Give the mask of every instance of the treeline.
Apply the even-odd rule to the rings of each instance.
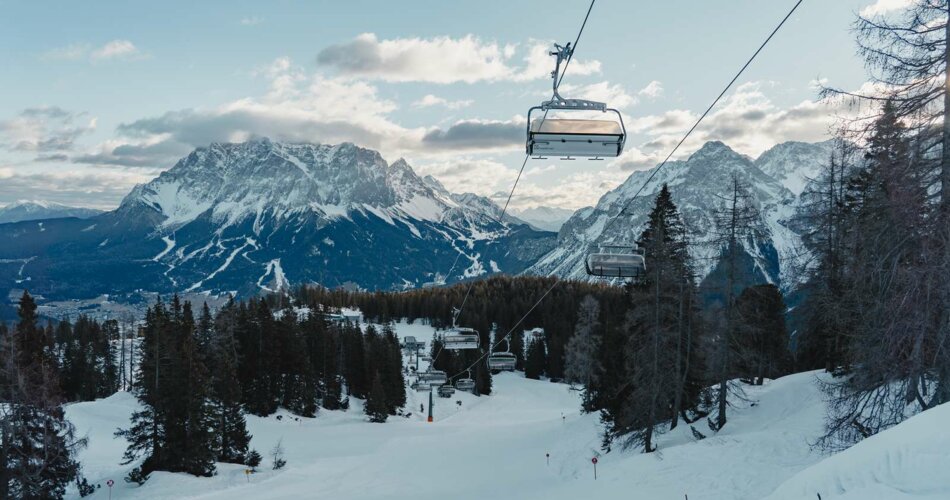
[[[261,456],[249,447],[250,437],[245,424],[244,411],[266,417],[282,407],[304,417],[314,416],[318,408],[346,409],[351,396],[367,399],[365,410],[370,420],[379,423],[405,405],[406,398],[400,349],[396,335],[388,326],[379,331],[369,325],[363,333],[359,325],[329,323],[322,314],[310,314],[298,318],[291,307],[275,312],[265,299],[230,302],[213,315],[205,304],[196,319],[189,302],[182,303],[176,295],[168,305],[160,301],[147,311],[139,349],[141,358],[133,389],[143,408],[133,414],[130,427],[116,433],[130,442],[125,457],[126,463],[145,458],[130,474],[129,481],[144,482],[153,470],[185,472],[200,476],[214,475],[215,462],[241,463],[254,467],[260,464]],[[274,459],[275,467],[285,461]]]
[[[103,326],[83,317],[73,327],[67,322],[43,327],[38,324],[35,300],[25,292],[19,301],[18,321],[10,330],[0,321],[0,498],[62,498],[70,484],[74,484],[83,497],[94,490],[82,476],[80,464],[75,459],[76,453],[86,445],[85,440],[76,436],[74,426],[64,417],[64,402],[91,399],[110,394],[117,389],[117,379],[109,341],[114,325]]]
[[[950,2],[916,2],[886,19],[857,19],[858,46],[881,93],[864,96],[826,88],[824,96],[866,103],[872,112],[841,128],[833,156],[803,197],[802,225],[811,229],[804,241],[816,260],[809,270],[800,315],[802,352],[811,367],[827,369],[838,377],[825,386],[830,399],[827,433],[821,443],[833,449],[843,448],[894,425],[916,413],[950,401],[950,159],[950,113],[947,96],[950,81],[946,63],[950,49],[947,14]]]
[[[492,277],[482,281],[397,293],[348,292],[318,288],[301,288],[294,293],[297,301],[311,306],[358,307],[368,319],[384,322],[403,318],[426,321],[437,327],[451,327],[454,308],[465,303],[456,323],[479,331],[483,350],[445,351],[437,334],[430,347],[434,368],[475,380],[477,394],[490,394],[491,377],[484,360],[484,347],[494,344],[494,350],[514,353],[526,377],[565,380],[582,391],[584,411],[599,412],[606,426],[605,446],[619,438],[625,446],[642,445],[647,452],[655,450],[655,433],[710,415],[709,426],[716,431],[726,424],[728,395],[737,388],[735,379],[756,383],[788,373],[795,367],[785,323],[786,307],[781,293],[774,285],[747,285],[739,270],[746,255],[740,244],[757,229],[758,218],[746,187],[736,179],[733,192],[717,215],[717,245],[721,250],[719,281],[703,283],[706,291],[715,286],[717,301],[702,301],[684,224],[667,186],[661,190],[638,244],[648,255],[646,276],[624,287],[540,277]],[[524,331],[542,327],[543,335],[524,335]]]

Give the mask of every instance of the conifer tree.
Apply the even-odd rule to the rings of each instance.
[[[382,423],[386,421],[389,414],[386,399],[386,395],[378,372],[373,378],[372,387],[365,402],[364,412],[368,417],[370,422],[378,423]]]
[[[580,302],[577,321],[573,334],[566,348],[565,379],[573,386],[580,385],[583,392],[582,409],[586,412],[593,411],[593,391],[599,380],[601,370],[600,359],[601,336],[599,331],[600,327],[600,304],[594,296],[588,295]]]
[[[646,275],[630,289],[632,308],[628,313],[626,323],[629,335],[625,349],[627,380],[619,415],[615,415],[618,434],[624,434],[626,446],[642,445],[645,452],[655,451],[654,437],[662,421],[677,417],[672,407],[678,393],[684,389],[678,372],[670,377],[669,366],[682,370],[678,361],[682,339],[682,303],[685,297],[683,290],[691,287],[686,230],[668,187],[664,185],[657,197],[638,245],[645,250],[648,261]]]
[[[525,376],[526,378],[538,380],[544,373],[545,367],[547,363],[547,354],[544,340],[534,336],[529,340],[526,359],[524,364]]]
[[[0,463],[0,498],[62,498],[69,483],[75,482],[82,494],[88,494],[89,486],[80,474],[80,465],[75,459],[75,453],[86,444],[85,440],[76,438],[73,425],[65,419],[51,328],[45,330],[37,325],[36,304],[28,293],[24,292],[19,302],[19,321],[11,334],[0,336],[0,378],[4,383],[0,390]]]
[[[130,441],[122,463],[127,464],[144,455],[144,461],[131,472],[127,480],[142,483],[156,470],[188,473],[200,476],[210,476],[215,472],[214,457],[213,413],[208,397],[208,377],[206,368],[199,358],[195,341],[195,323],[189,303],[183,304],[176,295],[168,309],[161,301],[147,311],[140,370],[134,387],[142,409],[133,413],[130,428],[117,431],[116,435]]]
[[[237,374],[237,368],[239,363],[237,341],[235,337],[236,308],[232,300],[219,312],[214,322],[214,326],[209,328],[208,351],[210,363],[210,400],[212,407],[215,457],[217,461],[229,463],[243,463],[248,465],[250,435],[246,428],[246,423],[241,403],[241,389]],[[199,324],[204,323],[204,312],[201,320]]]

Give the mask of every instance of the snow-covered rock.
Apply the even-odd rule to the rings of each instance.
[[[421,179],[402,158],[389,165],[377,152],[347,143],[336,145],[278,143],[263,139],[242,143],[217,144],[197,149],[149,183],[135,187],[115,210],[85,221],[56,220],[37,227],[20,224],[0,226],[0,289],[17,278],[14,267],[2,264],[35,257],[23,271],[38,292],[53,297],[79,298],[106,292],[119,293],[140,289],[163,292],[200,291],[255,293],[309,283],[377,289],[410,288],[434,281],[451,282],[495,272],[519,273],[554,245],[554,233],[539,231],[511,216],[500,222],[501,209],[486,197],[451,193],[433,179]]]
[[[693,245],[691,249],[701,279],[714,269],[719,249],[709,243],[713,237],[713,210],[723,204],[723,197],[731,192],[733,173],[749,187],[761,215],[758,228],[762,238],[743,242],[743,247],[750,258],[749,274],[757,276],[756,281],[776,284],[786,290],[793,284],[790,275],[793,258],[801,254],[800,236],[787,226],[787,221],[795,212],[803,182],[815,175],[830,153],[830,143],[786,143],[775,146],[755,160],[734,151],[721,142],[715,141],[706,144],[686,160],[669,162],[640,193],[637,199],[632,199],[654,170],[634,172],[624,183],[601,197],[596,206],[579,210],[561,227],[556,247],[529,269],[527,273],[550,274],[585,280],[584,257],[603,243],[633,243],[642,231],[648,214],[663,184],[669,185],[675,202],[683,216]],[[615,220],[622,208],[629,205],[623,216]]]
[[[70,206],[42,200],[19,200],[0,208],[0,224],[5,223],[35,220],[70,217],[87,218],[100,214],[102,211],[96,209]]]

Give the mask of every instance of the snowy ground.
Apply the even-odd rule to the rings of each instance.
[[[181,474],[155,473],[144,486],[128,485],[122,479],[130,467],[117,466],[126,443],[111,436],[115,428],[125,426],[137,403],[129,394],[118,394],[104,400],[70,405],[66,414],[91,441],[80,457],[90,480],[104,485],[93,498],[107,498],[106,479],[116,480],[112,498],[196,498],[219,499],[253,498],[414,499],[465,499],[508,498],[553,500],[590,498],[663,499],[760,499],[774,493],[774,500],[814,499],[819,491],[824,499],[950,498],[947,454],[937,455],[950,441],[945,428],[950,408],[937,408],[838,456],[825,457],[808,447],[821,430],[824,407],[816,383],[817,372],[789,376],[762,387],[747,388],[750,402],[733,411],[726,429],[697,442],[686,425],[660,438],[660,452],[649,455],[615,450],[602,456],[599,450],[599,427],[596,415],[579,415],[577,395],[563,385],[524,379],[520,374],[508,373],[495,377],[493,396],[480,398],[460,393],[449,399],[435,398],[435,423],[426,423],[418,406],[427,404],[428,394],[409,392],[409,418],[393,417],[385,424],[367,424],[357,400],[348,412],[322,412],[314,419],[298,419],[284,412],[267,418],[247,417],[253,446],[266,457],[260,472],[246,477],[242,466],[219,464],[217,477],[197,478]],[[269,471],[268,451],[281,439],[289,465],[279,472]],[[426,325],[398,325],[398,333],[429,341],[432,330]],[[942,432],[942,441],[927,437],[927,429]],[[922,489],[913,489],[906,483],[924,478]],[[599,456],[596,482],[590,459]],[[704,423],[696,423],[697,430],[711,435]]]

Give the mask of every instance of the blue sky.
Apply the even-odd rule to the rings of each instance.
[[[113,207],[135,183],[145,182],[193,148],[214,141],[235,141],[262,135],[273,139],[333,143],[346,140],[381,151],[390,162],[404,156],[419,173],[436,175],[452,190],[494,195],[506,194],[522,161],[524,114],[550,93],[550,58],[544,55],[550,43],[574,40],[588,1],[357,1],[50,2],[0,1],[0,204],[28,197],[103,208]],[[597,0],[561,94],[606,100],[623,111],[631,136],[624,156],[614,161],[531,161],[512,204],[522,207],[545,205],[575,209],[592,203],[636,169],[651,167],[687,128],[793,4],[793,0],[742,0],[661,2]],[[781,140],[823,140],[838,110],[816,101],[815,80],[855,90],[867,80],[850,28],[859,10],[898,8],[908,0],[807,0],[683,151],[686,155],[707,140],[722,140],[740,152],[755,156]]]

